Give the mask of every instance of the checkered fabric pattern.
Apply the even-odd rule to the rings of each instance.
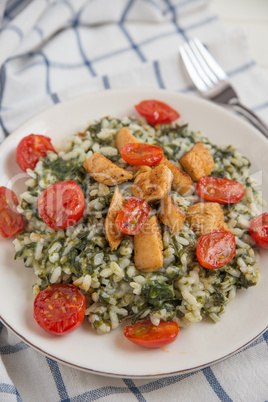
[[[183,71],[177,49],[188,37],[199,36],[228,74],[243,103],[257,113],[268,122],[268,86],[250,55],[244,35],[238,32],[228,33],[210,9],[209,0],[9,0],[0,0],[0,137],[1,141],[20,125],[35,114],[56,103],[83,93],[111,88],[134,87],[161,88],[197,95],[193,86]],[[92,401],[96,400],[111,401],[236,401],[268,401],[268,330],[248,347],[224,361],[195,372],[166,378],[141,380],[107,378],[73,369],[40,354],[26,344],[0,323],[0,401]]]

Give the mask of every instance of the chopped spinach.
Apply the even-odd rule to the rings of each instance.
[[[151,280],[142,286],[141,293],[142,296],[151,304],[158,307],[161,307],[164,301],[171,300],[174,298],[174,290],[173,285],[162,281]]]

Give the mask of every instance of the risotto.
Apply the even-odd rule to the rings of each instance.
[[[176,320],[180,326],[185,326],[201,321],[205,316],[217,323],[229,303],[236,295],[236,291],[242,288],[248,288],[257,284],[259,271],[255,264],[257,257],[254,242],[248,232],[249,221],[260,213],[261,199],[255,182],[250,176],[250,161],[231,146],[219,146],[212,144],[202,133],[189,131],[188,126],[175,123],[151,126],[143,120],[137,120],[127,117],[120,120],[109,116],[91,123],[84,133],[78,133],[70,137],[67,141],[65,150],[58,153],[50,152],[38,162],[34,170],[28,169],[27,191],[22,194],[18,210],[27,218],[27,225],[14,241],[15,257],[23,260],[26,267],[32,268],[37,278],[33,290],[35,295],[52,283],[72,283],[82,291],[86,298],[86,315],[93,328],[101,335],[117,327],[125,317],[131,317],[134,323],[141,319],[150,319],[155,326],[162,320]],[[228,264],[219,269],[208,269],[201,266],[196,257],[197,236],[191,228],[187,220],[183,224],[181,230],[176,234],[167,226],[160,224],[163,242],[163,267],[154,272],[142,272],[135,267],[133,252],[133,236],[125,235],[117,250],[112,251],[106,239],[104,231],[104,222],[116,186],[108,186],[98,182],[84,169],[83,164],[93,153],[98,152],[120,167],[127,169],[127,164],[121,157],[115,145],[115,135],[121,127],[127,127],[140,142],[161,146],[166,158],[180,167],[177,161],[198,142],[202,142],[213,157],[215,166],[212,175],[221,178],[225,177],[240,182],[245,188],[245,195],[239,203],[223,205],[224,218],[229,230],[234,234],[236,242],[236,255]],[[41,193],[51,184],[69,180],[75,181],[82,189],[86,202],[84,214],[78,223],[65,229],[55,230],[48,227],[40,217],[37,206],[37,200]],[[170,195],[182,211],[186,212],[189,206],[201,201],[193,184],[188,192],[182,195],[172,189]],[[133,179],[118,185],[125,200],[132,196]],[[157,206],[152,205],[150,215],[157,214]]]

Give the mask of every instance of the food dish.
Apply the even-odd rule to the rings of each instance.
[[[255,251],[251,247],[252,239],[247,233],[248,222],[261,213],[261,198],[250,177],[249,161],[230,146],[218,146],[211,144],[203,133],[190,131],[186,125],[177,123],[149,126],[147,122],[126,117],[122,119],[106,116],[89,125],[84,132],[75,134],[66,139],[65,149],[50,153],[42,160],[36,159],[28,173],[27,190],[20,195],[20,204],[18,209],[28,221],[27,227],[15,237],[15,259],[21,259],[26,267],[33,269],[37,278],[33,293],[47,292],[47,286],[62,283],[72,283],[84,293],[87,300],[86,313],[93,329],[100,334],[105,334],[116,328],[128,316],[135,322],[141,319],[150,319],[153,324],[158,325],[161,319],[167,321],[176,318],[180,327],[199,322],[205,316],[217,322],[231,299],[235,297],[237,289],[254,286],[258,280]],[[43,296],[49,302],[39,310],[38,317],[44,312],[44,322],[52,325],[54,309],[51,302],[59,303],[59,293],[55,291],[55,295]],[[203,196],[216,201],[219,195],[214,183],[224,189],[222,196],[228,198],[228,205],[205,201],[196,194],[207,191]],[[17,149],[21,149],[21,142],[40,143],[44,146],[42,137],[32,134],[23,138]],[[219,235],[224,246],[217,252],[204,244],[215,240]],[[190,176],[175,165],[178,160],[183,164],[198,183],[196,187]],[[59,309],[63,320],[67,315],[68,298]],[[214,185],[204,184],[201,179],[212,180],[208,175],[213,171]],[[17,152],[17,156],[25,155],[25,167],[29,161],[28,146],[25,153]],[[209,260],[213,257],[218,270],[206,260],[206,254]],[[196,260],[196,255],[203,259],[200,265]],[[143,215],[133,217],[133,210]],[[222,231],[210,234],[214,228]],[[231,185],[233,189],[226,192],[226,187]],[[142,166],[128,164],[143,162]],[[230,195],[236,200],[231,205]],[[66,326],[56,326],[59,331]],[[208,264],[210,270],[203,269]],[[67,211],[69,202],[72,208]]]
[[[265,290],[267,283],[267,274],[262,270],[260,284],[245,294],[241,291],[238,298],[232,302],[232,307],[217,326],[207,322],[182,330],[177,341],[163,350],[152,351],[140,350],[124,341],[121,330],[116,330],[108,337],[100,337],[87,331],[87,322],[76,332],[63,339],[56,339],[48,334],[44,334],[35,327],[31,312],[33,298],[29,290],[29,283],[34,284],[34,276],[24,268],[17,273],[22,264],[14,263],[8,270],[1,267],[1,274],[6,283],[12,282],[12,289],[19,289],[15,296],[6,285],[1,292],[1,306],[7,305],[3,300],[9,300],[8,308],[0,307],[1,317],[11,328],[38,349],[55,358],[80,368],[109,375],[130,377],[159,376],[179,373],[194,369],[225,357],[244,345],[264,330],[267,324],[265,314],[260,307],[268,302]],[[135,114],[132,106],[143,99],[154,98],[167,102],[180,112],[184,121],[190,123],[190,128],[203,131],[211,141],[220,144],[233,144],[253,162],[253,173],[265,168],[264,162],[267,150],[267,140],[241,120],[212,104],[184,96],[163,91],[150,90],[109,91],[78,98],[55,107],[38,116],[15,132],[13,136],[17,143],[10,138],[2,145],[3,159],[1,168],[5,175],[4,185],[20,171],[15,166],[12,172],[7,163],[7,155],[14,154],[16,145],[20,139],[32,132],[51,136],[54,144],[61,147],[65,136],[84,129],[88,120],[109,114],[118,117]],[[12,252],[12,244],[8,241],[3,241],[6,247],[2,247],[2,260],[7,260],[7,252]],[[267,198],[267,174],[263,173],[264,198]],[[268,255],[261,251],[261,268]],[[248,330],[248,315],[250,315],[252,326]],[[101,349],[105,359],[101,360],[98,353]],[[92,347],[85,353],[89,340]],[[20,313],[18,313],[18,300],[20,300]],[[17,194],[21,191],[13,187]],[[80,345],[74,348],[67,345]],[[145,358],[149,353],[150,359]],[[130,366],[129,359],[133,359]],[[250,148],[246,147],[250,142]],[[215,131],[215,121],[217,126]]]

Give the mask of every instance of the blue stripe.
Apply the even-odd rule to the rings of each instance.
[[[232,70],[227,73],[228,76],[231,76],[236,75],[243,72],[248,70],[249,69],[256,66],[256,62],[252,60],[252,61],[249,62],[245,64],[244,65]]]
[[[125,9],[123,13],[122,14],[121,21],[120,21],[121,23],[124,22],[125,19],[127,14],[129,11],[132,5],[134,4],[135,0],[130,0]]]
[[[15,395],[17,396],[17,400],[18,402],[22,402],[23,401],[20,395],[17,390],[13,385],[4,383],[0,383],[0,392],[2,393]]]
[[[210,367],[206,367],[208,368],[202,369],[203,373],[213,390],[221,401],[228,402],[232,402],[232,400],[224,390],[217,379],[212,370]]]
[[[172,32],[162,33],[153,37],[140,42],[139,47],[139,48],[143,46],[151,43],[159,39],[167,37],[176,35],[177,33],[177,28],[176,26],[176,31]],[[102,60],[131,50],[132,49],[128,47],[113,51],[113,52],[102,55],[92,59],[91,62],[97,62]],[[218,17],[211,17],[211,18],[203,20],[196,24],[188,27],[183,31],[187,31],[206,24],[213,22]],[[57,63],[51,63],[51,65],[62,68],[68,68],[68,66],[63,64]],[[78,64],[76,65],[69,66],[70,69],[76,66],[79,67],[83,64]],[[142,57],[144,57],[143,54]]]
[[[139,391],[140,390],[142,394],[156,391],[157,390],[177,383],[190,376],[192,376],[201,371],[199,370],[193,372],[174,376],[161,378],[154,381],[151,381],[148,383],[139,387]]]
[[[123,32],[127,38],[130,43],[133,50],[137,53],[143,63],[144,61],[145,63],[146,59],[144,55],[143,55],[138,46],[133,41],[130,35],[127,31],[124,25],[120,24],[119,25],[120,27]]]
[[[267,102],[260,104],[254,107],[254,109],[255,111],[264,109],[268,107],[268,102]]]
[[[43,52],[31,53],[33,52],[29,53],[29,56],[33,56],[34,57],[39,55],[43,59],[45,67],[46,67],[46,76],[45,80],[46,84],[46,90],[48,94],[51,94],[50,85],[50,81],[49,76],[50,74],[49,69],[50,65],[48,60],[45,54]]]
[[[159,63],[158,61],[154,61],[153,65],[155,73],[158,83],[159,87],[163,89],[165,88],[165,86],[160,72],[160,68]]]
[[[172,19],[173,23],[176,28],[178,33],[182,36],[185,41],[189,40],[188,39],[188,36],[186,35],[185,30],[180,27],[177,20],[178,20],[176,13],[175,7],[170,3],[170,0],[165,0],[168,6],[168,8],[173,16]]]
[[[31,55],[33,56],[38,55],[42,57],[44,61],[44,64],[46,68],[46,79],[45,77],[46,85],[46,89],[48,96],[49,94],[54,104],[59,102],[59,100],[56,94],[51,92],[50,81],[50,63],[48,59],[44,53],[42,52],[37,52],[36,54],[32,53]]]
[[[86,65],[90,72],[92,76],[96,76],[97,75],[92,66],[91,62],[87,59],[85,54],[83,50],[80,38],[78,30],[76,26],[74,26],[74,30],[76,34],[78,45],[80,52],[81,55],[85,65]]]
[[[190,30],[195,29],[201,26],[212,23],[219,20],[218,16],[213,16],[211,17],[210,17],[204,20],[188,26],[185,30]]]
[[[131,51],[133,49],[126,47],[98,57],[91,59],[91,64],[97,62],[104,60],[122,53]],[[173,32],[168,32],[164,34],[158,35],[140,42],[139,47],[141,47],[162,38],[173,36],[177,34],[177,29]],[[58,68],[71,69],[84,67],[85,63],[78,63],[70,65],[71,64],[66,64],[55,62],[50,62],[50,66],[54,68]],[[198,23],[192,26],[185,28],[185,31],[195,28],[211,22],[216,18],[212,17],[211,19],[207,19]],[[37,61],[26,66],[20,70],[22,72],[41,63]],[[13,59],[28,56],[32,55],[29,53],[22,56],[17,56]],[[141,58],[144,58],[143,54]]]
[[[260,336],[244,348],[239,350],[237,353],[238,354],[246,350],[256,346],[257,345],[263,342],[264,340],[264,333],[263,336]]]
[[[43,52],[38,52],[40,53],[36,53],[36,54],[41,56],[43,59],[45,63],[46,71],[46,89],[47,93],[51,96],[50,80],[50,64],[46,56]],[[53,98],[52,99],[53,101]]]
[[[106,75],[102,77],[103,83],[105,89],[109,89],[110,87],[109,79],[107,75]]]
[[[263,338],[264,340],[267,344],[268,347],[268,329],[265,333],[264,331]]]
[[[19,352],[19,351],[24,350],[29,348],[29,345],[28,345],[22,341],[14,345],[9,345],[1,346],[0,349],[0,354],[3,355],[7,355]]]
[[[22,0],[19,0],[13,4],[11,4],[11,6],[6,8],[4,16],[10,18],[12,18],[8,16],[19,6],[21,6],[22,2]],[[26,4],[27,6],[27,2],[25,2]]]
[[[0,109],[1,109],[4,93],[4,89],[6,82],[6,64],[3,64],[3,65],[0,71],[1,71],[0,78],[1,82],[0,80]]]
[[[70,399],[71,402],[75,402],[94,401],[108,396],[114,394],[128,394],[133,391],[129,388],[123,387],[116,387],[110,386],[108,387],[103,387],[90,391],[84,393]],[[145,393],[149,393],[165,387],[176,383],[192,375],[196,374],[196,372],[189,373],[170,377],[159,378],[160,379],[146,383],[146,384],[138,387],[134,386],[136,390],[136,394],[141,396]],[[129,385],[133,386],[134,385],[128,382]]]
[[[61,399],[61,401],[70,401],[65,385],[63,381],[61,373],[57,362],[47,357],[46,358],[46,359],[56,385],[58,392],[59,395]]]
[[[76,69],[80,68],[85,67],[85,64],[81,62],[82,63],[72,64],[64,64],[56,62],[50,62],[50,67],[62,69]],[[37,60],[25,66],[20,68],[20,73],[21,73],[38,65],[43,65],[43,62]],[[20,58],[21,56],[17,56],[17,58]],[[24,58],[25,56],[25,55],[23,56]],[[94,61],[96,60],[91,60]],[[28,56],[27,54],[26,56]]]
[[[114,56],[125,52],[131,51],[132,49],[128,47],[113,51],[113,52],[102,55],[95,58],[91,59],[91,63],[94,63]],[[163,33],[159,35],[157,35],[153,37],[140,42],[139,47],[141,47],[157,40],[163,38],[176,35],[177,33],[177,28],[176,31],[172,32]],[[71,65],[60,63],[51,62],[51,66],[61,68],[67,68],[65,69],[79,68],[84,66],[84,63],[79,63]],[[210,19],[206,19],[192,26],[185,28],[185,31],[195,28],[211,22],[215,20],[214,16]],[[30,67],[34,66],[33,62],[32,64],[25,67],[24,69],[30,68]]]
[[[59,103],[60,101],[60,100],[57,94],[56,93],[52,93],[51,96],[52,99],[55,104]]]
[[[117,394],[130,394],[131,391],[128,388],[124,387],[106,386],[108,387],[103,387],[89,391],[85,392],[70,399],[71,402],[83,402],[88,401],[92,402],[106,397],[110,395]]]
[[[185,0],[184,2],[180,2],[177,4],[173,5],[174,10],[175,9],[180,8],[184,8],[182,7],[187,6],[192,3],[197,3],[197,1],[195,0]],[[170,7],[167,8],[169,9],[167,9],[163,12],[163,16],[164,15],[168,13],[169,10],[170,12]],[[203,1],[201,0],[200,3],[203,3]]]
[[[133,380],[129,379],[125,379],[123,380],[128,387],[135,396],[139,402],[146,402],[146,400],[143,396],[139,389],[135,384]]]
[[[7,137],[10,133],[9,130],[8,131],[5,125],[1,116],[1,112],[0,114],[0,126],[1,126],[5,136]]]
[[[0,85],[0,113],[3,109],[2,108],[2,103],[4,94],[4,90],[6,82],[6,64],[4,64],[1,69],[0,80],[1,78]],[[6,136],[10,135],[9,134],[9,132],[5,126],[5,125],[3,121],[1,113],[0,114],[0,124],[5,135]]]

